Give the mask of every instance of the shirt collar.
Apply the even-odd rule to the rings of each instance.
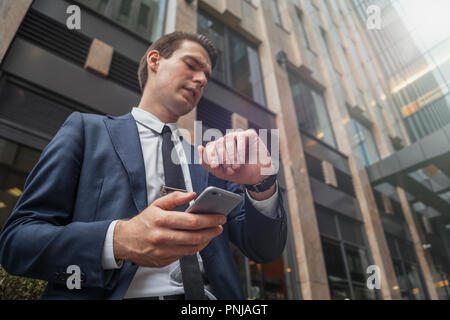
[[[177,123],[164,123],[160,120],[154,115],[149,112],[139,108],[135,107],[134,106],[131,112],[135,120],[142,125],[158,133],[159,134],[161,134],[164,126],[166,125],[171,129],[172,133],[176,132],[178,128],[177,127]]]

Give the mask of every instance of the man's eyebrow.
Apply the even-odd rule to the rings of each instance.
[[[206,64],[203,63],[195,57],[190,55],[188,55],[184,58],[192,60],[195,64],[199,65],[205,72],[208,81],[209,81],[211,77],[211,74],[208,69],[206,65]]]

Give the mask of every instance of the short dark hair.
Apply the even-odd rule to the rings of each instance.
[[[148,79],[148,72],[147,57],[149,52],[156,49],[162,57],[166,59],[170,58],[174,51],[175,51],[179,48],[183,41],[187,40],[196,42],[202,46],[207,52],[211,61],[211,68],[214,68],[217,57],[217,52],[213,44],[206,36],[195,33],[190,33],[179,31],[178,31],[165,35],[152,43],[146,53],[142,58],[138,70],[138,79],[141,92],[143,92]]]

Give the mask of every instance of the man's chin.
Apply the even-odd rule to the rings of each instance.
[[[185,104],[176,109],[178,117],[180,117],[185,115],[191,112],[191,111],[196,107],[189,104]]]

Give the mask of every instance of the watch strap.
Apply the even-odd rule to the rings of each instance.
[[[247,190],[255,192],[263,192],[271,188],[275,183],[277,178],[277,174],[275,174],[268,177],[259,183],[258,184],[248,185],[246,183],[245,187],[247,188]]]

